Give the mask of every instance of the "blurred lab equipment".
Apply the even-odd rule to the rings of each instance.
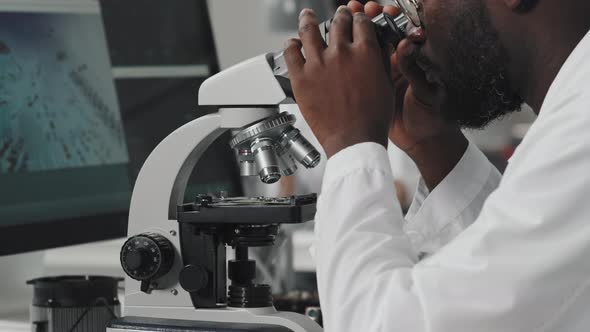
[[[34,295],[30,309],[31,313],[32,332],[103,332],[110,321],[120,315],[120,304],[118,298],[118,284],[122,279],[109,277],[95,276],[62,276],[60,277],[47,277],[30,280],[26,283],[34,287]]]

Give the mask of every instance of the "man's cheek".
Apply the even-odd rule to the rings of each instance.
[[[425,30],[426,34],[426,42],[421,46],[420,51],[422,55],[426,56],[433,65],[438,69],[442,69],[442,65],[448,62],[450,54],[449,53],[449,48],[450,42],[449,33],[447,27],[439,25],[432,25]]]
[[[452,26],[453,16],[453,6],[455,5],[455,1],[451,0],[434,0],[430,1],[424,1],[424,29],[426,36],[429,55],[435,56],[436,54],[435,50],[440,49],[440,46],[446,44],[446,40],[449,39],[450,27]]]
[[[444,63],[439,53],[434,50],[430,41],[426,41],[419,49],[419,53],[415,59],[418,63],[418,65],[422,67],[426,65],[432,70],[439,70],[442,68],[441,64]]]

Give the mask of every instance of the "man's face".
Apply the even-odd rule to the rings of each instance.
[[[505,48],[500,41],[483,0],[423,0],[424,7],[425,27],[427,40],[417,55],[417,62],[439,85],[443,85],[446,92],[442,109],[446,118],[457,123],[462,127],[471,128],[482,128],[491,121],[511,112],[519,110],[523,100],[515,91],[508,75],[509,58]]]

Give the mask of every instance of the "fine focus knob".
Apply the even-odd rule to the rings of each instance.
[[[154,280],[164,275],[170,271],[174,261],[174,249],[170,241],[163,236],[155,233],[143,233],[138,235],[131,237],[125,242],[121,250],[120,257],[121,264],[126,274],[135,280],[144,281]]]
[[[142,249],[131,251],[126,254],[124,258],[124,264],[130,271],[139,269],[143,266],[149,264],[150,255],[148,250]]]

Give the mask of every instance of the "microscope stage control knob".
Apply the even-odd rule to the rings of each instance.
[[[131,237],[125,242],[121,250],[120,257],[121,264],[126,274],[135,280],[144,281],[150,281],[158,278],[170,271],[174,261],[174,250],[173,246],[168,239],[161,235],[153,233],[144,233]]]

